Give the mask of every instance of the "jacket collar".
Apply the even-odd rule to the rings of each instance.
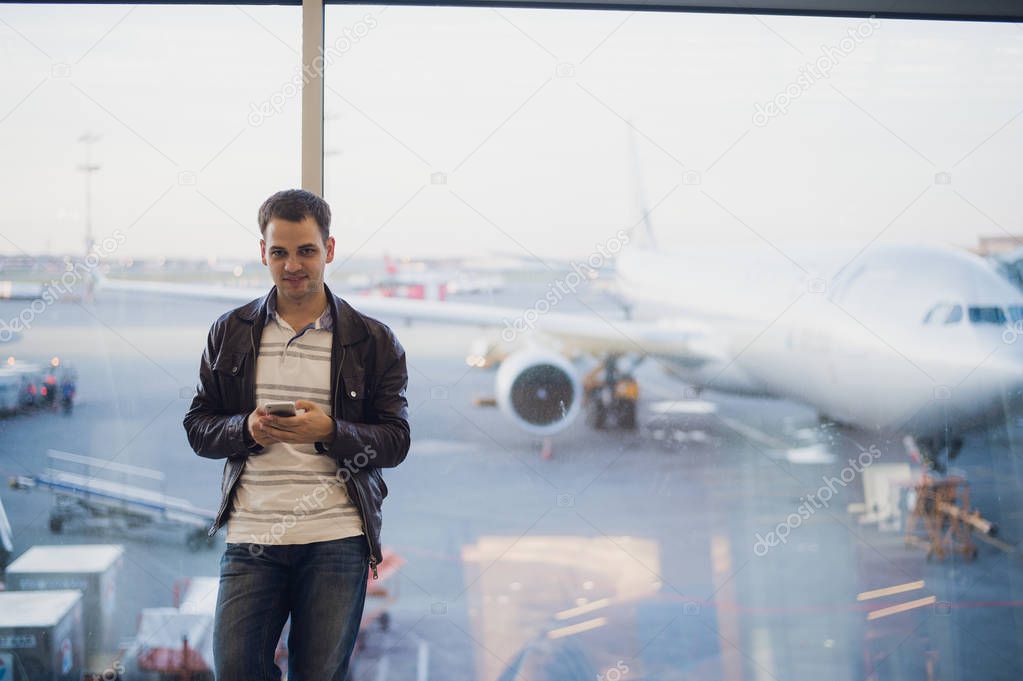
[[[310,325],[317,329],[333,332],[333,316],[330,314],[329,303],[323,311],[319,318]],[[267,296],[267,317],[264,324],[270,324],[274,318],[280,318],[276,311],[276,289],[273,287]]]
[[[332,293],[328,286],[324,284],[325,291],[333,323],[336,338],[340,339],[340,345],[350,345],[360,341],[368,335],[365,324],[360,315],[348,302]],[[247,322],[257,324],[257,329],[262,329],[267,320],[269,299],[272,294],[276,295],[276,286],[274,286],[264,295],[236,309],[236,316]]]

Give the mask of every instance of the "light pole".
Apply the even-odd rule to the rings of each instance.
[[[99,135],[95,135],[90,132],[86,132],[77,141],[85,143],[86,157],[85,164],[78,164],[78,170],[85,173],[86,183],[85,226],[85,255],[87,255],[92,251],[93,245],[92,224],[91,217],[91,178],[92,174],[100,170],[100,165],[92,163],[92,144],[100,139]]]

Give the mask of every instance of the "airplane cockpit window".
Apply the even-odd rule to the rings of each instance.
[[[930,309],[924,318],[924,324],[955,324],[962,320],[962,306],[958,304],[940,303]]]
[[[998,306],[969,306],[969,318],[971,323],[980,324],[1002,324],[1006,323],[1006,315],[1004,309]]]

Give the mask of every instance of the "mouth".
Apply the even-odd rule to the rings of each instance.
[[[303,281],[308,278],[305,276],[284,276],[284,281],[291,283],[297,283]]]

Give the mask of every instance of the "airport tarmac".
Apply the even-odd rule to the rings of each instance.
[[[405,464],[384,472],[390,494],[384,505],[383,544],[403,557],[388,632],[370,626],[352,669],[356,681],[403,679],[564,681],[578,679],[751,679],[857,681],[900,679],[1018,679],[1023,663],[1023,563],[1018,552],[979,541],[975,562],[956,556],[928,562],[922,549],[905,546],[900,530],[862,523],[846,506],[865,499],[861,471],[841,478],[863,451],[876,452],[868,467],[909,463],[902,441],[818,425],[815,413],[796,404],[707,393],[683,400],[683,388],[650,359],[636,372],[642,389],[637,432],[593,431],[581,419],[553,439],[553,458],[543,459],[539,440],[519,430],[494,408],[473,407],[473,398],[493,395],[494,371],[470,369],[463,360],[478,330],[390,322],[408,352],[412,449]],[[180,421],[189,403],[207,329],[227,305],[136,295],[110,295],[89,306],[60,303],[35,316],[20,340],[0,346],[0,354],[38,361],[58,355],[79,369],[78,404],[71,415],[41,413],[0,420],[0,472],[5,477],[40,473],[52,448],[161,470],[167,474],[165,492],[211,509],[217,502],[221,463],[197,457],[189,448]],[[46,492],[3,490],[3,499],[15,535],[15,556],[37,543],[123,543],[126,557],[117,588],[120,637],[133,636],[139,608],[170,605],[175,578],[216,574],[224,542],[196,554],[185,549],[184,530],[71,530],[55,536],[47,529],[51,499]],[[1015,423],[968,438],[955,464],[971,482],[972,504],[1000,526],[1000,539],[1011,547],[1023,537],[1021,430]],[[824,506],[799,516],[808,495],[819,494],[830,478],[832,493]],[[531,305],[541,290],[503,292],[498,302]],[[11,319],[24,308],[16,302],[0,303],[0,319]],[[762,539],[784,527],[785,539],[769,547]],[[559,312],[582,308],[568,298]]]

